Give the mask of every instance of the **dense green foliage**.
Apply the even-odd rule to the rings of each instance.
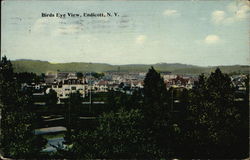
[[[180,128],[183,129],[182,137],[183,141],[182,144],[192,146],[189,148],[185,148],[177,147],[180,149],[178,155],[182,154],[182,157],[195,158],[193,157],[204,158],[225,158],[248,157],[247,152],[248,146],[246,141],[248,137],[245,133],[249,132],[241,124],[242,123],[246,124],[247,118],[242,119],[239,111],[245,108],[245,110],[249,105],[237,106],[235,102],[235,91],[230,79],[228,75],[224,74],[217,68],[214,73],[213,73],[207,78],[202,75],[200,76],[198,85],[191,92],[189,96],[188,113],[186,116],[186,127]],[[244,138],[245,142],[242,141]]]
[[[22,84],[20,83],[25,83],[29,84],[34,83],[38,83],[44,81],[45,76],[46,75],[42,74],[39,76],[38,76],[34,73],[25,72],[21,72],[19,73],[15,73],[15,76],[18,82],[18,83]]]
[[[150,65],[143,64],[139,65],[113,65],[98,63],[86,63],[82,62],[76,63],[56,63],[56,64],[43,61],[23,60],[20,60],[16,61],[12,61],[15,73],[16,72],[33,72],[39,74],[43,73],[60,71],[73,72],[99,72],[112,71],[131,72],[135,71],[146,72],[150,66]],[[164,63],[159,63],[153,65],[156,70],[161,71],[169,71],[173,73],[180,74],[196,74],[207,73],[207,74],[215,70],[217,68],[215,67],[201,67],[192,65],[188,65],[176,63],[172,64]],[[228,73],[234,73],[238,74],[243,73],[248,74],[249,72],[250,66],[235,65],[233,66],[219,66],[223,72]]]
[[[48,107],[56,107],[56,105],[58,101],[58,99],[56,91],[52,89],[50,89],[48,94],[44,95],[46,96],[45,100],[46,98],[46,105],[48,105]]]
[[[78,119],[80,115],[79,116],[79,111],[82,106],[82,99],[81,95],[78,91],[75,93],[71,93],[69,98],[67,102],[65,104],[66,109],[67,107],[65,114],[65,119],[67,130],[67,134],[65,138],[67,143],[69,143],[71,142],[72,132],[77,133],[77,127]]]
[[[74,141],[72,150],[74,154],[77,158],[88,158],[92,159],[101,158],[137,158],[143,156],[144,152],[143,149],[146,147],[143,144],[144,139],[143,135],[144,133],[142,129],[140,129],[140,124],[142,123],[143,117],[139,110],[133,110],[129,111],[120,110],[116,112],[105,113],[99,117],[99,124],[95,130],[84,131],[74,136]]]
[[[91,74],[93,77],[98,79],[103,77],[104,75],[104,73],[100,73],[94,72]]]
[[[153,122],[149,124],[151,125],[155,123],[153,121],[160,121],[166,118],[167,114],[169,111],[169,107],[167,104],[167,100],[168,94],[163,79],[160,75],[160,74],[155,71],[154,68],[150,68],[144,80],[144,87],[143,91],[144,95],[144,103],[143,110],[145,115],[149,122]]]
[[[20,158],[24,158],[37,157],[42,149],[46,143],[46,141],[40,137],[33,134],[34,124],[38,119],[34,113],[30,112],[32,104],[32,100],[31,96],[27,93],[21,91],[20,85],[18,81],[14,75],[11,63],[4,56],[0,64],[0,93],[1,113],[2,117],[1,122],[1,137],[0,135],[1,148],[5,156],[9,157]]]
[[[82,77],[83,79],[83,73],[79,72],[76,73],[77,78],[81,79]]]

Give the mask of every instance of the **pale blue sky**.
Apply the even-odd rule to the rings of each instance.
[[[249,21],[248,23],[250,9],[248,1],[199,1],[195,0],[193,1],[97,1],[7,1],[2,2],[2,23],[1,30],[2,34],[1,39],[2,46],[1,53],[12,60],[19,59],[29,59],[44,60],[52,62],[93,62],[115,64],[136,64],[171,63],[181,63],[205,66],[210,65],[223,65],[246,64],[250,64],[249,39]],[[91,17],[81,17],[75,18],[67,16],[63,19],[55,17],[41,17],[41,13],[93,13],[117,12],[120,17]]]

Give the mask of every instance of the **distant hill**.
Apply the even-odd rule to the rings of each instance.
[[[113,65],[102,63],[87,63],[83,62],[61,63],[52,63],[45,61],[33,60],[29,60],[21,59],[23,60],[18,60],[12,61],[13,66],[15,72],[33,72],[39,74],[44,73],[61,71],[70,72],[95,72],[118,71],[122,71],[120,72],[129,71],[137,71],[146,72],[152,65],[156,70],[161,71],[166,71],[171,72],[177,74],[194,74],[209,73],[214,70],[218,67],[224,72],[227,73],[241,73],[245,74],[249,73],[250,69],[250,66],[243,65],[223,66],[201,67],[199,66],[191,65],[176,63],[165,63],[149,64],[151,65],[145,64],[141,64],[119,65]]]
[[[38,60],[30,59],[16,59],[16,61],[36,61],[45,62],[49,62],[47,61]]]

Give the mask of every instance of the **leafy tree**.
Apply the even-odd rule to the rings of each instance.
[[[124,86],[124,83],[122,81],[119,85],[119,87],[121,90]]]
[[[237,150],[239,154],[243,155],[245,157],[249,157],[249,144],[247,140],[249,137],[249,96],[249,82],[250,84],[249,77],[249,73],[244,81],[246,89],[243,103],[241,106],[241,104],[238,106],[240,110],[240,122],[237,136],[239,140],[237,141],[239,145],[240,144],[241,144],[240,147],[237,147],[238,150]]]
[[[117,98],[116,98],[119,93],[115,91],[111,90],[109,92],[108,90],[107,103],[107,110],[106,111],[114,110],[117,109]]]
[[[104,73],[100,73],[94,72],[92,74],[93,77],[98,79],[104,76]]]
[[[165,119],[167,111],[168,108],[166,104],[167,102],[167,92],[166,87],[162,78],[159,73],[157,73],[153,67],[151,67],[146,75],[145,79],[144,80],[144,88],[143,92],[144,98],[144,106],[143,111],[145,115],[145,118],[152,122],[154,121],[161,120]]]
[[[150,68],[144,80],[144,87],[143,94],[144,98],[142,110],[144,114],[145,120],[145,128],[147,129],[146,133],[148,133],[147,137],[151,137],[151,142],[149,141],[148,143],[154,143],[162,149],[160,150],[164,153],[162,157],[166,157],[170,156],[170,149],[172,144],[171,137],[171,133],[173,129],[172,127],[170,106],[168,104],[170,96],[166,89],[163,79],[159,73],[155,71],[154,67]]]
[[[71,93],[68,100],[68,106],[70,110],[70,114],[74,117],[79,116],[79,111],[82,105],[82,101],[83,99],[81,93],[78,91]]]
[[[78,76],[76,77],[80,79],[83,78],[83,73],[79,72],[78,71],[76,75]]]
[[[21,73],[15,73],[15,76],[18,81],[18,83],[25,83],[29,84],[34,83],[39,83],[41,79],[41,77],[36,75],[35,73],[23,72],[19,72]]]
[[[108,92],[107,101],[107,105],[106,105],[107,107],[106,112],[115,111],[116,111],[121,108],[127,108],[129,104],[129,95],[126,94],[118,91],[114,91],[112,90]]]
[[[126,107],[128,110],[133,109],[142,109],[143,103],[143,101],[142,90],[140,89],[136,90],[135,90],[132,95],[132,96],[129,97],[128,101],[128,105]]]
[[[67,130],[66,136],[65,138],[67,143],[71,143],[72,130],[73,132],[74,130],[76,134],[77,132],[77,128],[79,116],[80,116],[79,111],[81,107],[82,103],[82,99],[81,95],[79,91],[78,91],[74,93],[71,93],[69,98],[65,106],[66,107],[67,107],[65,115],[65,118]]]
[[[48,94],[46,94],[45,99],[46,104],[50,106],[56,106],[58,99],[56,91],[52,89],[51,88]]]
[[[46,99],[45,100],[47,105],[52,106],[50,107],[55,106],[56,106],[56,105],[58,101],[57,92],[55,90],[51,89],[50,89],[48,94],[46,95]]]
[[[14,74],[12,65],[10,61],[6,59],[8,58],[5,56],[3,57],[2,57],[0,69],[1,69],[1,76],[0,74],[2,82],[2,83],[6,82],[10,82],[13,81]]]
[[[40,82],[45,82],[46,75],[44,74],[46,73],[40,73],[42,74],[38,77],[40,77]]]
[[[75,155],[79,158],[90,158],[88,159],[105,158],[123,159],[134,158],[152,158],[157,154],[158,148],[153,144],[145,144],[145,139],[144,132],[141,127],[143,116],[139,110],[133,110],[128,111],[121,109],[116,113],[115,112],[105,113],[98,118],[99,124],[95,130],[89,131],[83,131],[73,137],[74,141],[72,150]]]
[[[240,115],[238,109],[235,105],[234,100],[234,88],[228,75],[221,72],[218,67],[207,79],[202,75],[200,76],[198,84],[191,94],[191,101],[189,109],[190,118],[189,116],[190,124],[186,134],[187,136],[187,142],[190,147],[182,154],[186,157],[193,158],[236,158],[236,152],[232,152],[236,149],[232,146],[239,143],[237,143],[237,133],[238,125],[240,121]]]
[[[5,57],[3,57],[0,63],[0,99],[2,116],[1,123],[1,133],[0,140],[2,150],[5,156],[9,157],[18,158],[26,158],[37,157],[42,149],[46,144],[46,140],[39,136],[35,136],[33,133],[34,128],[34,124],[33,120],[35,119],[36,115],[30,111],[32,104],[32,98],[27,94],[21,91],[20,84],[16,83],[19,81],[14,76],[14,74],[11,62]]]

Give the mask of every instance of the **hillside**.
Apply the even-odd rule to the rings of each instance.
[[[217,67],[221,68],[222,71],[226,73],[249,73],[250,69],[250,66],[237,65],[231,66],[221,66],[203,67],[192,65],[183,64],[177,63],[160,63],[148,65],[149,64],[142,64],[120,65],[113,65],[102,63],[86,63],[82,62],[62,63],[51,63],[46,61],[32,60],[17,60],[12,62],[15,72],[33,72],[38,74],[52,72],[60,71],[71,72],[69,71],[76,72],[88,72],[92,71],[96,72],[115,71],[147,71],[152,65],[156,70],[161,71],[169,71],[173,73],[180,74],[192,74],[209,73],[214,70]]]

